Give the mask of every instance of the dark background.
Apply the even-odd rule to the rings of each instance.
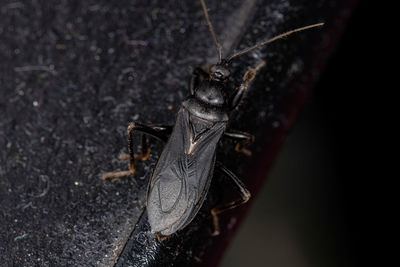
[[[377,47],[378,40],[371,37],[371,32],[380,27],[373,23],[380,19],[369,17],[370,6],[364,1],[360,1],[318,82],[311,92],[309,98],[291,132],[288,136],[270,174],[265,181],[262,189],[238,233],[221,266],[355,266],[376,256],[377,250],[373,237],[378,228],[374,202],[381,196],[374,187],[373,180],[380,180],[371,173],[377,161],[373,152],[376,138],[372,137],[380,104],[372,100],[373,88],[378,89],[383,85],[374,86],[379,74],[376,59],[381,51]]]

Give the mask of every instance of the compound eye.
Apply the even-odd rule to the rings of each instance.
[[[230,75],[230,71],[227,69],[221,69],[219,70],[223,77],[229,77]]]

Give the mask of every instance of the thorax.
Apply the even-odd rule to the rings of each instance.
[[[212,82],[206,80],[202,82],[200,86],[196,88],[195,93],[186,99],[181,105],[192,115],[211,122],[213,123],[218,122],[223,122],[228,121],[229,118],[226,106],[226,97],[222,87]]]

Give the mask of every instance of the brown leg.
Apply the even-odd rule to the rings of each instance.
[[[247,86],[249,82],[251,82],[255,77],[258,70],[265,65],[265,61],[261,61],[257,66],[253,68],[249,68],[246,72],[243,77],[243,84]]]
[[[156,237],[159,242],[163,242],[165,240],[169,240],[170,236],[165,236],[158,233],[156,233]]]
[[[150,135],[159,139],[166,142],[172,130],[172,126],[154,125],[145,125],[138,123],[133,122],[129,124],[127,129],[128,141],[128,148],[129,154],[124,154],[120,155],[120,160],[129,160],[128,167],[129,165],[129,170],[125,171],[116,171],[103,173],[101,177],[103,180],[113,178],[119,178],[123,177],[128,176],[135,173],[136,169],[135,160],[138,159],[143,160],[147,160],[150,154],[150,148],[148,139],[147,135]],[[139,155],[134,155],[133,136],[135,130],[141,132],[142,132],[141,145],[141,151]]]
[[[251,145],[254,141],[254,136],[248,133],[234,130],[233,131],[231,130],[232,131],[227,131],[224,133],[224,137],[227,137],[232,139],[236,141],[237,142],[235,148],[236,151],[244,154],[247,156],[251,156],[252,152],[248,149],[247,150],[247,146]]]
[[[236,90],[233,96],[230,100],[230,108],[233,109],[237,107],[241,102],[249,86],[250,82],[254,79],[256,75],[258,70],[265,65],[265,61],[261,61],[256,67],[248,69],[246,72],[243,77],[243,81],[240,86]]]
[[[249,191],[245,188],[245,186],[241,180],[232,172],[226,168],[226,167],[219,163],[218,162],[216,167],[233,180],[235,184],[239,189],[240,194],[241,198],[231,202],[219,205],[215,207],[211,210],[211,213],[213,221],[214,230],[212,234],[214,236],[219,235],[220,231],[218,216],[218,214],[222,213],[223,212],[234,208],[245,203],[250,199],[251,195]]]

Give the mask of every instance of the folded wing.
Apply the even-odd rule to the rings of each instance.
[[[187,110],[183,108],[178,112],[176,124],[173,131],[159,159],[153,174],[151,182],[149,186],[147,204],[148,218],[153,232],[160,232],[164,235],[170,235],[183,227],[194,217],[201,205],[204,199],[204,192],[208,191],[215,160],[215,150],[218,142],[225,129],[225,122],[215,123],[207,130],[203,132],[201,137],[197,141],[192,153],[187,154],[191,143],[191,133],[190,116]]]

